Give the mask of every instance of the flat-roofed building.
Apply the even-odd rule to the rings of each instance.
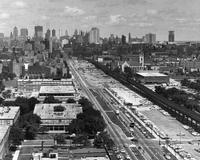
[[[37,114],[41,119],[42,124],[40,125],[48,127],[49,131],[52,132],[65,132],[66,128],[70,123],[72,120],[77,118],[77,114],[82,113],[82,108],[80,104],[72,103],[64,103],[60,104],[36,104],[34,111],[34,114]]]
[[[169,76],[158,72],[153,72],[149,71],[151,72],[138,72],[136,75],[136,79],[141,82],[144,83],[169,83]]]
[[[49,96],[53,96],[58,99],[61,100],[65,100],[69,98],[79,99],[79,95],[77,91],[74,86],[70,85],[68,86],[41,86],[39,93],[39,99],[41,100],[45,99],[45,97]]]
[[[18,91],[27,92],[39,91],[41,86],[58,86],[56,85],[63,86],[72,86],[74,85],[72,79],[62,79],[58,80],[52,79],[18,79]]]
[[[8,152],[8,139],[10,130],[10,126],[6,125],[2,126],[0,126],[0,158],[1,160],[4,159],[5,156]]]
[[[19,117],[20,113],[20,107],[14,106],[8,106],[10,107],[6,106],[1,106],[0,109],[0,126],[2,125],[6,125],[11,126],[16,122]]]

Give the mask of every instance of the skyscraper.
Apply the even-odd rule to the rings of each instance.
[[[122,44],[126,44],[126,36],[124,35],[122,35],[121,42]]]
[[[66,29],[65,34],[65,36],[68,36],[68,31]]]
[[[156,34],[148,33],[150,34],[146,34],[144,38],[144,42],[147,43],[153,44],[156,43]]]
[[[0,33],[0,37],[1,39],[4,38],[4,33]]]
[[[95,27],[91,29],[89,33],[89,43],[93,43],[98,44],[100,40],[99,31],[99,29]]]
[[[128,38],[128,42],[130,45],[131,41],[131,33],[129,33]]]
[[[47,31],[45,35],[45,39],[49,40],[51,35],[51,33],[50,29],[47,29]]]
[[[169,31],[168,40],[168,42],[174,42],[175,40],[175,36],[174,31]]]
[[[18,38],[18,28],[15,26],[13,30],[13,38],[16,39]]]
[[[52,37],[56,37],[56,30],[54,28],[52,31]]]
[[[26,28],[21,28],[20,31],[20,36],[24,37],[28,37],[28,29]]]
[[[43,27],[41,26],[35,26],[35,38],[43,38]]]

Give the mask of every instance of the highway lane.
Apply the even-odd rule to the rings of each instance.
[[[70,61],[68,61],[69,63],[68,62],[70,69],[71,67],[71,72],[72,70],[74,77],[75,75],[76,80],[78,80],[82,88],[88,96],[90,100],[94,103],[97,109],[100,110],[103,116],[108,127],[110,133],[115,140],[115,143],[116,141],[118,145],[122,145],[125,146],[125,142],[126,143],[119,133],[116,130],[114,125],[107,115],[98,102],[94,96],[87,87],[87,85],[86,84],[82,78],[73,66]],[[131,158],[133,160],[138,160],[131,150],[130,148],[126,147],[124,148]]]
[[[134,130],[135,134],[134,134],[139,140],[139,142],[145,151],[146,153],[144,154],[146,157],[147,158],[151,157],[151,159],[156,160],[165,160],[165,159],[162,152],[159,148],[155,146],[154,142],[146,141],[145,142],[145,138],[144,135],[137,129],[139,128],[134,128]],[[114,110],[120,109],[119,108],[111,104],[111,101],[107,94],[106,96],[105,93],[100,89],[98,89],[98,93],[101,94],[102,98],[103,96],[104,98],[108,103],[110,107]],[[118,116],[122,116],[123,121],[124,119],[125,126],[126,126],[128,130],[129,128],[130,120],[123,112],[119,112],[120,115]]]

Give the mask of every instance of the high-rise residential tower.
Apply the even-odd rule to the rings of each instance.
[[[153,44],[156,43],[156,34],[148,33],[150,34],[146,34],[144,38],[144,42],[147,43]]]
[[[168,42],[174,42],[175,40],[175,36],[174,31],[169,31],[168,40]]]
[[[35,38],[43,38],[43,27],[41,26],[35,26]]]
[[[99,29],[95,27],[91,29],[89,33],[89,43],[93,43],[98,44],[100,40],[99,31]]]
[[[18,28],[15,26],[13,30],[13,38],[16,39],[18,38]]]
[[[26,28],[21,28],[20,31],[20,36],[23,37],[28,37],[28,29]]]

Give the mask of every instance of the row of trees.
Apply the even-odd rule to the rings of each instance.
[[[195,82],[193,82],[187,79],[183,79],[181,82],[181,85],[184,86],[188,87],[197,91],[200,91],[200,80],[198,80]]]
[[[155,92],[172,101],[179,105],[188,109],[200,112],[199,99],[200,101],[199,97],[193,95],[185,92],[186,91],[179,90],[175,88],[165,89],[165,88],[160,86],[156,86],[155,88]]]
[[[99,132],[100,132],[104,130],[106,126],[103,118],[100,112],[100,111],[94,109],[92,104],[89,100],[85,98],[81,98],[78,103],[81,104],[83,111],[83,112],[77,115],[77,119],[74,119],[70,124],[68,129],[69,133],[81,134],[96,135],[98,131]]]
[[[20,108],[20,115],[19,119],[14,126],[11,127],[9,138],[10,143],[14,145],[19,145],[23,139],[34,139],[39,129],[40,121],[40,117],[32,113],[34,109],[35,105],[36,104],[40,102],[35,98],[30,98],[18,97],[16,100],[11,102],[12,101],[7,102],[5,101],[4,100],[3,105],[8,106],[19,106]]]

